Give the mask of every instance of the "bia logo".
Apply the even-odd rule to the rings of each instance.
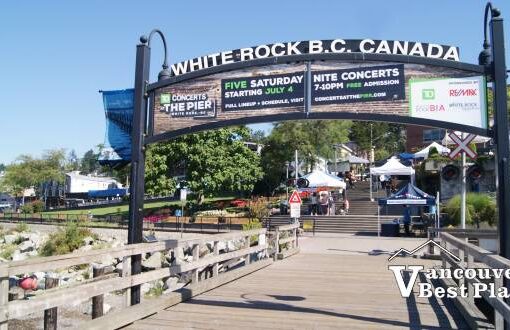
[[[478,92],[477,89],[450,89],[449,92],[449,96],[457,97],[460,96],[477,96]]]
[[[169,93],[165,94],[161,94],[160,97],[160,104],[170,104],[171,102],[171,94]]]
[[[434,100],[435,98],[435,90],[433,89],[423,89],[422,92],[422,99],[425,100]]]
[[[430,104],[428,105],[419,105],[415,107],[415,111],[418,112],[435,112],[446,111],[444,105],[440,104]]]

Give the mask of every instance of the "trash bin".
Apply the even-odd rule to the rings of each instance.
[[[283,215],[289,214],[288,213],[288,204],[285,200],[284,202],[280,203],[280,214]]]
[[[399,235],[399,223],[389,222],[387,223],[382,223],[381,226],[381,236],[394,237],[400,236]]]

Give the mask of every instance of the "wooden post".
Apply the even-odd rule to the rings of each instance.
[[[218,276],[219,272],[219,263],[217,262],[213,264],[213,277],[214,277]],[[216,241],[214,243],[214,252],[213,250],[214,256],[218,256],[219,254],[219,243],[220,242]]]
[[[199,260],[199,249],[200,245],[199,244],[195,244],[193,247],[192,251],[193,255],[193,260],[194,262]],[[199,279],[199,276],[198,269],[194,269],[192,272],[192,283],[198,283]]]
[[[245,239],[245,244],[244,248],[248,250],[249,248],[250,250],[250,236],[246,236]],[[245,265],[249,265],[251,261],[251,259],[250,261],[251,256],[249,253],[245,255]]]
[[[7,314],[7,309],[9,294],[8,296],[9,288],[9,284],[8,269],[6,264],[2,268],[0,265],[0,307],[4,308],[6,312],[5,313]],[[3,322],[0,322],[0,330],[7,330],[8,328],[8,322],[7,320]],[[5,316],[7,317],[8,315],[2,315],[2,319]]]
[[[294,238],[293,242],[292,246],[293,244],[293,248],[297,248],[298,244],[297,235],[297,230],[299,229],[295,228],[293,231]]]
[[[56,330],[57,328],[57,319],[58,311],[57,307],[53,307],[55,308],[46,309],[44,312],[44,330],[49,330],[51,329]],[[58,278],[53,278],[47,277],[45,280],[45,290],[49,289],[54,288],[58,286],[59,280]]]
[[[470,303],[474,304],[474,286],[468,282],[468,299],[470,302]],[[467,253],[467,263],[466,267],[468,268],[472,268],[473,267],[474,259],[473,255]]]
[[[103,316],[103,309],[104,295],[100,295],[92,297],[92,319],[94,319]],[[105,271],[105,267],[101,265],[98,265],[93,267],[93,277],[96,278],[101,276],[104,275]]]
[[[280,235],[278,227],[276,227],[275,245],[275,251],[274,258],[276,261],[277,257],[277,256],[279,252],[279,233]]]
[[[131,257],[129,256],[125,256],[127,257],[123,257],[122,266],[122,272],[121,277],[126,277],[130,276],[131,272]],[[124,293],[125,297],[125,306],[123,307],[129,307],[131,304],[131,290],[130,288],[126,288]]]

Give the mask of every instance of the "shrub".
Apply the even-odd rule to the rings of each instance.
[[[147,297],[157,297],[162,295],[164,291],[164,285],[162,281],[156,281],[158,282],[154,283],[154,286],[150,288],[148,292],[144,295]]]
[[[13,244],[8,244],[3,246],[1,251],[0,253],[0,257],[4,259],[9,260],[11,259],[14,252],[17,248],[17,245]]]
[[[33,212],[35,213],[39,213],[44,211],[45,209],[45,205],[43,201],[41,200],[37,200],[31,203],[32,204]]]
[[[243,232],[244,231],[262,228],[262,224],[260,221],[256,220],[254,221],[250,221],[249,223],[245,224],[242,225]],[[252,244],[258,241],[258,235],[252,235],[250,238],[250,244]]]
[[[15,232],[26,232],[30,231],[30,227],[24,222],[19,222],[16,226],[15,230],[17,231]]]
[[[57,232],[50,234],[48,239],[44,244],[41,249],[39,253],[42,256],[48,256],[65,254],[70,253],[84,245],[83,239],[89,236],[95,238],[98,236],[91,232],[91,230],[87,228],[78,226],[76,223],[68,223],[64,229],[60,228]]]
[[[475,224],[478,227],[481,222],[486,222],[490,225],[494,225],[496,222],[496,201],[486,194],[478,193],[468,193],[466,196],[466,223],[471,225]],[[461,199],[460,195],[456,195],[447,202],[445,209],[446,212],[456,225],[460,224],[461,218],[460,203]]]
[[[436,147],[432,147],[429,149],[428,156],[428,157],[432,157],[431,156],[439,154],[437,149]]]
[[[30,202],[29,204],[25,204],[21,206],[21,209],[20,207],[22,213],[26,214],[33,213],[34,211],[33,206]]]
[[[265,217],[269,216],[270,212],[270,208],[269,210],[268,205],[264,198],[256,198],[258,199],[253,199],[248,205],[250,217],[255,218],[259,220],[261,220]]]

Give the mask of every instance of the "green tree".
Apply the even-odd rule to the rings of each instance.
[[[29,188],[38,186],[44,182],[52,180],[59,182],[64,182],[65,174],[65,150],[60,149],[46,151],[41,158],[35,158],[29,155],[22,155],[17,158],[15,162],[7,166],[5,172],[2,182],[3,189],[8,192],[16,196],[21,196],[24,190]]]
[[[311,167],[316,163],[318,157],[323,157],[327,159],[332,159],[334,154],[333,144],[347,142],[351,121],[332,121],[318,120],[316,121],[292,121],[279,123],[275,124],[271,133],[265,140],[264,146],[261,157],[264,176],[257,186],[257,192],[273,194],[276,188],[282,183],[285,178],[286,170],[285,162],[290,161],[294,159],[294,151],[298,150],[300,160],[304,162]]]
[[[79,160],[74,149],[70,151],[67,157],[66,171],[74,171],[79,170],[80,165]]]
[[[5,170],[6,166],[2,163],[0,163],[0,172],[3,172]]]
[[[185,175],[188,186],[195,195],[198,203],[202,202],[205,196],[225,191],[232,191],[239,192],[252,190],[256,181],[262,177],[262,171],[260,165],[260,157],[245,146],[242,142],[250,138],[250,131],[244,127],[235,127],[203,132],[183,136],[171,141],[154,145],[148,148],[146,166],[146,190],[148,194],[157,195],[167,195],[173,192],[175,188],[175,181],[172,176],[182,171]]]
[[[378,122],[371,123],[355,121],[352,125],[350,135],[350,140],[356,142],[360,149],[368,153],[370,152],[371,146],[371,142],[380,156],[403,152],[405,149],[405,139],[403,136],[404,125]]]
[[[87,174],[93,173],[97,170],[99,166],[98,161],[98,154],[93,151],[95,150],[91,149],[84,154],[81,160],[79,169],[82,173]]]

